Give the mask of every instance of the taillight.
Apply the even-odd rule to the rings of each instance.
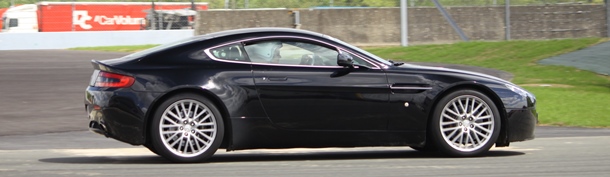
[[[93,86],[98,87],[121,88],[128,87],[129,87],[133,84],[135,80],[133,77],[119,74],[100,71],[96,78],[94,83]]]

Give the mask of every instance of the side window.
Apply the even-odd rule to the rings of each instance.
[[[335,50],[321,45],[297,41],[284,41],[275,40],[271,41],[262,41],[251,43],[247,43],[244,47],[251,61],[257,63],[271,63],[293,65],[302,65],[325,66],[336,66],[336,58],[339,53]]]
[[[241,44],[230,44],[232,45],[223,46],[215,48],[209,50],[210,52],[215,58],[224,60],[239,61],[248,61],[244,51],[241,46]]]
[[[9,18],[9,23],[8,27],[17,27],[18,25],[18,19],[15,19],[11,18],[10,20]]]
[[[277,62],[281,57],[279,53],[280,48],[282,48],[282,42],[278,41],[261,41],[263,42],[250,43],[246,43],[245,47],[244,47],[250,59],[250,61],[257,63],[277,63]]]
[[[375,66],[365,61],[363,58],[348,52],[342,51],[344,53],[348,54],[352,57],[354,65],[355,64],[357,64],[366,66],[370,67],[374,67]]]

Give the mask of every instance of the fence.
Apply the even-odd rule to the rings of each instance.
[[[207,3],[209,4],[210,9],[238,9],[261,8],[301,8],[324,7],[399,7],[400,0],[309,0],[305,1],[301,0],[4,0],[0,2],[0,8],[10,7],[11,5],[30,4],[34,4],[40,2],[150,2],[184,2]],[[604,4],[604,0],[508,0],[438,0],[445,7],[468,6],[504,6],[508,1],[510,5],[520,6],[539,5],[556,5],[579,4]],[[408,7],[434,7],[434,3],[430,0],[408,0]]]
[[[330,35],[348,42],[360,45],[395,45],[400,43],[400,8],[345,8],[343,9],[302,9],[268,10],[212,10],[199,12],[197,26],[194,32],[201,34],[237,28],[270,26],[281,27],[297,27]],[[606,36],[606,13],[604,5],[539,5],[537,6],[511,6],[511,18],[507,24],[506,20],[505,7],[498,6],[484,7],[455,7],[447,8],[447,12],[451,15],[464,34],[471,40],[505,40],[509,35],[513,39],[546,39],[561,38],[602,37]],[[415,7],[408,10],[408,39],[410,43],[448,43],[462,40],[461,38],[435,7]],[[299,14],[297,18],[294,14],[297,10]]]
[[[95,0],[95,2],[126,4],[141,4],[142,8],[137,10],[138,14],[125,14],[125,10],[120,10],[98,6],[85,10],[75,4],[90,2],[86,0],[42,1],[36,0],[3,0],[0,4],[0,8],[13,5],[49,2],[57,2],[67,5],[63,10],[67,15],[45,11],[30,17],[21,17],[23,23],[28,18],[37,19],[36,25],[21,30],[40,31],[94,31],[119,30],[190,29],[196,20],[198,24],[195,33],[200,34],[236,28],[264,26],[295,27],[295,11],[299,12],[299,23],[298,27],[327,34],[351,42],[363,45],[396,44],[400,43],[400,17],[399,0],[312,0],[308,1],[294,0]],[[543,39],[589,37],[608,37],[608,8],[602,0],[449,0],[439,0],[466,37],[471,40]],[[463,40],[442,15],[431,0],[408,0],[408,35],[410,43],[443,43]],[[172,7],[173,10],[163,9],[162,3],[180,2],[180,6]],[[191,3],[195,3],[195,9],[200,10],[198,20],[188,9],[193,9]],[[282,10],[251,10],[261,8],[282,8]],[[5,20],[4,29],[12,25]],[[102,15],[119,12],[118,15]],[[187,9],[183,11],[175,9]]]

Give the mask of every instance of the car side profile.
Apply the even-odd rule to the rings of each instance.
[[[407,146],[424,151],[435,150],[450,156],[466,157],[484,155],[494,144],[498,147],[507,146],[513,142],[533,139],[537,116],[534,95],[510,82],[483,74],[444,68],[422,66],[388,61],[332,37],[309,31],[285,28],[249,28],[218,32],[194,37],[163,45],[116,59],[92,61],[94,71],[85,93],[85,106],[90,120],[89,127],[91,131],[134,145],[144,145],[153,152],[174,162],[202,162],[209,158],[221,147],[228,151],[263,148],[298,148],[382,146]]]

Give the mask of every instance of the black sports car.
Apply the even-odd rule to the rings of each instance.
[[[263,148],[390,146],[409,146],[417,150],[436,150],[451,156],[478,156],[488,151],[492,145],[507,146],[512,142],[532,139],[537,119],[534,95],[507,81],[483,74],[435,67],[427,67],[388,61],[332,37],[308,31],[282,28],[252,28],[211,33],[160,46],[112,60],[92,61],[94,71],[86,91],[85,103],[90,121],[89,128],[94,132],[134,145],[144,145],[153,152],[175,162],[194,162],[203,161],[213,155],[218,148],[233,150]]]

